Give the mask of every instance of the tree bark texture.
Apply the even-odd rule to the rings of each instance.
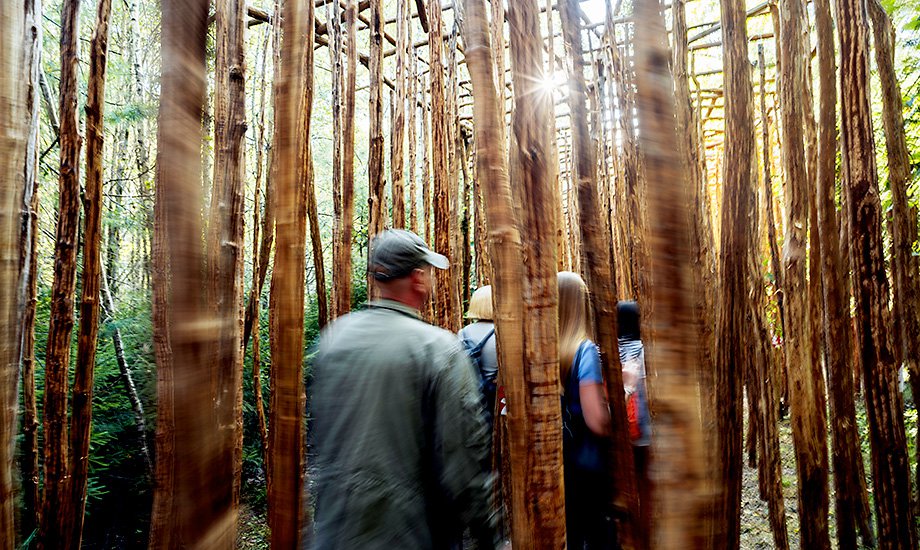
[[[335,223],[340,224],[337,232],[338,238],[334,246],[333,272],[334,310],[338,316],[346,314],[351,308],[352,280],[352,250],[354,203],[354,173],[355,121],[356,69],[358,53],[356,32],[357,6],[356,0],[347,0],[345,13],[346,33],[346,42],[345,51],[347,62],[347,69],[343,91],[344,101],[342,117],[342,148],[341,215],[336,217]]]
[[[557,307],[556,246],[553,222],[555,218],[552,180],[549,168],[550,138],[546,121],[552,114],[550,95],[541,92],[539,82],[532,76],[541,73],[543,65],[539,10],[535,0],[522,0],[509,4],[507,13],[510,32],[510,49],[515,107],[512,116],[512,187],[520,190],[519,219],[521,231],[528,238],[523,242],[524,270],[523,284],[524,348],[525,361],[523,378],[509,383],[523,385],[523,391],[510,394],[525,398],[520,402],[512,402],[511,415],[521,415],[523,431],[518,432],[511,426],[511,438],[525,438],[512,443],[512,462],[527,461],[523,475],[524,498],[514,498],[514,545],[528,548],[562,548],[565,543],[565,510],[562,470],[562,446],[559,367],[556,337],[558,328]],[[528,448],[527,454],[515,456],[514,449]],[[512,466],[512,472],[515,477],[520,470]],[[529,529],[525,534],[520,531],[525,526]]]
[[[408,162],[406,179],[408,183],[408,228],[413,232],[418,233],[418,215],[416,170],[418,143],[418,107],[416,103],[418,92],[418,57],[413,44],[413,30],[414,25],[411,18],[411,10],[407,10],[406,16],[409,20],[407,24],[407,47],[409,51],[407,95],[408,99],[407,107],[408,145]]]
[[[852,351],[849,335],[847,298],[844,291],[835,203],[837,136],[836,113],[836,68],[830,0],[815,0],[815,19],[817,34],[818,71],[820,88],[819,97],[816,184],[817,225],[811,229],[819,234],[825,320],[824,337],[826,342],[827,368],[830,391],[830,402],[835,495],[836,537],[840,548],[857,548],[856,532],[867,533],[869,525],[866,485],[856,421],[853,376],[851,365]],[[869,538],[863,537],[864,544],[871,545],[871,531]]]
[[[59,106],[60,122],[59,209],[55,245],[54,276],[46,353],[46,372],[43,414],[44,462],[43,508],[38,547],[56,546],[69,540],[75,513],[70,493],[70,475],[67,406],[68,378],[71,351],[71,336],[74,323],[74,296],[76,284],[80,184],[79,169],[82,140],[79,131],[77,76],[79,31],[78,24],[79,0],[70,0],[63,3],[60,43],[61,67]]]
[[[222,508],[228,511],[234,541],[237,520],[242,463],[242,372],[243,366],[242,341],[243,323],[244,163],[246,122],[245,103],[244,0],[219,0],[216,5],[216,31],[217,45],[215,62],[214,111],[214,171],[208,229],[208,256],[209,306],[218,326],[215,344],[210,352],[219,444],[223,450],[212,466],[221,479],[232,479],[232,485],[220,487],[216,496]]]
[[[902,357],[910,378],[912,394],[920,397],[920,307],[920,274],[912,263],[913,245],[916,238],[917,217],[911,215],[908,201],[907,186],[911,180],[911,163],[906,141],[900,85],[894,67],[894,55],[895,33],[890,17],[878,0],[867,1],[868,12],[872,23],[875,48],[875,58],[881,86],[883,127],[886,141],[888,168],[888,180],[892,199],[891,269],[893,274],[894,292],[893,308],[895,357]],[[914,512],[920,511],[920,489],[914,496]],[[920,461],[917,461],[915,478],[920,480]]]
[[[901,395],[896,386],[896,373],[886,313],[888,300],[881,231],[882,218],[876,169],[874,140],[869,99],[865,92],[869,77],[867,23],[861,4],[852,0],[836,0],[840,49],[841,131],[844,162],[844,181],[849,202],[848,209],[851,262],[854,274],[858,343],[857,352],[861,359],[872,450],[872,471],[879,549],[907,548],[917,548],[917,538],[910,498],[910,481]]]
[[[583,264],[590,293],[595,322],[594,336],[600,349],[607,392],[613,421],[611,436],[612,447],[611,466],[615,503],[622,508],[626,518],[620,533],[622,542],[628,547],[644,548],[648,546],[648,534],[643,532],[639,514],[639,504],[631,442],[629,436],[622,372],[618,353],[616,291],[612,270],[613,259],[609,256],[609,235],[604,224],[598,194],[596,150],[589,134],[586,89],[583,70],[583,52],[577,0],[567,0],[561,7],[561,21],[565,46],[568,53],[568,101],[570,114],[574,167],[573,173],[577,196],[578,219],[583,247]]]
[[[209,352],[220,338],[199,290],[206,287],[202,241],[191,236],[201,235],[201,115],[205,100],[205,48],[207,29],[208,2],[191,3],[176,1],[163,2],[161,99],[160,103],[154,238],[154,337],[156,345],[158,372],[157,473],[151,532],[151,547],[200,546],[229,549],[235,542],[235,518],[220,489],[232,487],[232,478],[217,465],[228,448],[218,433],[218,417],[213,407],[214,396]]]
[[[299,548],[303,474],[302,462],[303,442],[302,420],[304,412],[302,366],[303,362],[304,292],[306,209],[303,188],[304,181],[303,146],[303,112],[304,55],[306,26],[313,26],[312,1],[296,0],[285,2],[282,21],[281,62],[275,123],[279,147],[274,157],[277,164],[276,221],[277,242],[271,289],[270,318],[272,359],[269,446],[269,466],[271,483],[268,487],[269,523],[273,548]]]
[[[408,30],[411,20],[406,14],[412,10],[407,2],[397,2],[396,23],[397,27],[396,44],[396,87],[394,111],[390,133],[391,147],[391,157],[390,161],[391,179],[392,227],[401,229],[406,227],[405,181],[406,104],[407,98],[414,102],[415,96],[407,96],[407,69],[409,49]]]
[[[707,539],[709,500],[706,496],[705,461],[699,415],[700,404],[695,387],[698,379],[696,363],[698,335],[693,313],[690,235],[689,219],[686,213],[689,195],[679,160],[674,112],[674,86],[669,67],[670,53],[659,3],[654,0],[642,0],[636,4],[636,17],[644,23],[636,27],[635,56],[640,145],[645,159],[648,188],[651,284],[648,299],[653,305],[648,371],[657,373],[655,402],[656,432],[652,451],[655,457],[650,476],[655,480],[652,508],[658,511],[652,537],[656,548],[677,549],[702,547]]]
[[[810,351],[808,292],[806,277],[806,240],[808,201],[808,186],[803,129],[805,118],[802,99],[805,94],[805,56],[802,37],[803,24],[805,20],[804,5],[801,0],[782,0],[781,7],[783,15],[780,37],[782,65],[779,86],[781,95],[782,119],[783,165],[786,179],[786,205],[788,222],[784,247],[786,314],[784,341],[798,478],[798,508],[801,515],[802,546],[815,550],[829,548],[828,518],[828,464],[826,444],[826,425],[823,402]]]
[[[37,279],[38,255],[36,251],[38,226],[38,179],[33,179],[34,184],[30,204],[29,260],[26,301],[22,318],[21,335],[21,345],[22,403],[23,417],[22,424],[23,438],[20,461],[23,505],[21,520],[21,537],[26,538],[33,533],[38,526],[40,507],[41,509],[37,402],[35,382],[35,320],[37,301]]]
[[[369,180],[368,203],[369,216],[368,235],[369,239],[383,230],[386,224],[385,207],[384,145],[383,126],[383,51],[384,17],[382,0],[370,0],[370,35],[369,56],[370,92],[369,117],[368,176]],[[371,296],[373,285],[369,285],[368,291]]]
[[[746,343],[749,337],[749,254],[754,242],[750,221],[756,201],[752,162],[755,154],[752,90],[747,50],[746,9],[742,0],[721,0],[721,10],[725,97],[725,155],[723,167],[723,195],[721,213],[719,283],[720,305],[716,321],[715,370],[714,374],[718,452],[720,469],[717,513],[713,523],[716,528],[715,545],[729,550],[740,546],[740,518],[742,463],[742,386],[747,365],[754,359],[753,349],[755,342]],[[754,397],[751,407],[758,401]]]
[[[429,2],[428,9],[429,31],[429,70],[431,101],[431,173],[433,181],[432,191],[434,214],[434,245],[437,252],[446,256],[453,262],[450,228],[449,187],[452,180],[449,173],[448,148],[454,145],[450,142],[448,127],[449,123],[441,46],[443,40],[441,7],[437,2]],[[437,271],[435,275],[435,324],[444,328],[451,327],[455,311],[455,298],[451,269]]]
[[[70,437],[71,457],[71,497],[74,517],[71,531],[64,546],[79,548],[81,544],[85,511],[92,418],[93,385],[98,334],[101,278],[103,167],[105,85],[111,8],[111,0],[101,0],[97,5],[96,24],[91,44],[89,75],[86,109],[86,179],[83,197],[84,215],[82,284],[80,304],[80,322],[74,380]]]

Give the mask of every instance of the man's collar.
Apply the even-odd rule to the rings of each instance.
[[[386,299],[379,299],[368,302],[368,307],[393,310],[420,319],[421,315],[418,310],[406,304],[394,300]]]

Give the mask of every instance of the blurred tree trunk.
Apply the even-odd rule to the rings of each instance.
[[[344,79],[343,54],[344,43],[341,24],[342,8],[340,2],[327,2],[326,7],[326,18],[330,35],[330,44],[327,48],[330,54],[331,74],[332,145],[332,188],[333,210],[332,247],[332,279],[330,320],[337,318],[339,314],[338,291],[336,286],[340,278],[336,263],[339,253],[342,227],[343,203],[342,199],[343,161],[342,148],[343,83]]]
[[[786,296],[784,345],[789,383],[793,433],[797,463],[799,512],[802,518],[802,546],[815,550],[829,548],[826,430],[823,401],[813,368],[810,345],[820,345],[810,341],[808,295],[806,276],[806,238],[808,206],[808,179],[803,131],[805,120],[802,98],[805,94],[805,54],[803,43],[804,6],[802,0],[783,0],[781,8],[785,14],[780,32],[782,66],[779,87],[781,95],[783,162],[786,179],[786,197],[788,221],[785,243],[785,284]]]
[[[41,508],[38,431],[38,418],[35,379],[35,322],[37,299],[37,271],[38,265],[37,242],[39,201],[38,196],[38,180],[33,172],[26,180],[34,182],[29,213],[29,251],[27,281],[27,292],[21,327],[21,356],[23,408],[23,438],[20,461],[22,483],[23,507],[21,518],[20,537],[25,540],[38,528],[39,514]],[[27,175],[29,168],[35,163],[27,162]]]
[[[468,306],[471,294],[471,275],[472,259],[471,250],[472,244],[471,239],[472,235],[470,226],[472,220],[470,198],[472,184],[469,167],[470,156],[466,136],[462,136],[460,144],[460,160],[463,179],[462,188],[462,220],[460,225],[461,233],[460,243],[462,250],[461,257],[462,261],[461,310]]]
[[[617,324],[616,289],[612,273],[612,259],[609,255],[609,235],[603,221],[598,195],[596,150],[589,134],[585,83],[583,70],[584,58],[577,0],[567,0],[560,8],[562,31],[567,55],[568,83],[568,102],[571,123],[574,169],[573,173],[577,196],[578,222],[585,253],[582,260],[590,293],[595,322],[594,335],[600,349],[612,419],[612,445],[611,462],[614,502],[625,515],[626,521],[621,524],[620,539],[626,547],[647,548],[649,541],[640,513],[631,441],[629,435],[622,375],[617,342]]]
[[[336,315],[340,316],[349,312],[351,308],[352,280],[352,250],[354,203],[355,120],[356,68],[358,60],[356,29],[357,9],[357,0],[347,0],[345,12],[346,34],[345,52],[347,60],[347,71],[343,90],[344,104],[342,111],[342,128],[341,132],[342,146],[341,214],[336,216],[335,222],[338,226],[338,236],[333,249],[333,266],[334,310]]]
[[[837,520],[836,537],[840,548],[857,548],[857,527],[862,536],[864,545],[872,546],[865,478],[857,429],[854,396],[851,341],[849,337],[848,315],[844,315],[846,300],[842,279],[844,275],[841,267],[839,238],[836,220],[835,194],[837,139],[836,110],[836,69],[830,0],[815,0],[815,15],[820,92],[819,97],[817,159],[816,173],[817,191],[816,197],[817,223],[811,230],[820,236],[821,277],[823,281],[824,323],[830,396],[834,480],[835,484],[835,515]]]
[[[892,242],[890,254],[894,288],[893,320],[895,358],[902,357],[908,371],[913,395],[920,399],[920,319],[920,276],[912,260],[917,222],[917,215],[911,215],[908,201],[907,186],[911,180],[911,163],[906,141],[900,85],[894,68],[894,55],[895,32],[890,18],[879,0],[869,0],[867,5],[872,24],[875,48],[875,57],[881,85],[882,99],[882,117],[887,149],[888,175],[892,204]],[[914,494],[914,513],[920,512],[920,489]],[[917,460],[915,479],[920,480],[920,460]]]
[[[302,459],[303,445],[302,421],[304,412],[302,366],[303,362],[304,292],[306,209],[304,193],[304,141],[310,138],[304,134],[304,63],[304,48],[312,48],[312,35],[306,36],[306,29],[314,26],[312,0],[286,0],[283,5],[280,73],[277,77],[278,91],[275,115],[278,148],[273,159],[278,179],[275,198],[277,242],[271,288],[270,316],[272,365],[285,367],[271,369],[269,452],[270,484],[268,488],[269,520],[272,546],[278,548],[299,548],[303,477]]]
[[[641,0],[636,6],[636,17],[644,23],[636,27],[635,58],[640,136],[648,180],[650,285],[647,299],[655,305],[650,319],[651,337],[649,372],[657,373],[655,409],[657,413],[655,438],[652,451],[656,464],[652,509],[657,511],[652,537],[657,547],[669,549],[702,547],[708,539],[710,504],[707,494],[704,446],[699,417],[700,401],[695,386],[698,382],[697,360],[699,336],[693,313],[690,230],[686,207],[690,200],[680,166],[674,112],[674,87],[668,63],[671,57],[659,2],[655,0]]]
[[[557,301],[555,218],[552,179],[548,166],[551,149],[547,121],[553,114],[551,96],[542,92],[539,81],[531,76],[542,72],[542,36],[539,23],[539,9],[535,0],[521,0],[509,4],[507,13],[510,32],[510,49],[515,107],[512,116],[513,135],[510,160],[513,189],[518,188],[521,199],[519,209],[521,233],[528,236],[523,243],[524,271],[523,283],[524,351],[525,362],[523,377],[509,383],[523,384],[523,388],[510,394],[512,411],[508,414],[522,415],[519,434],[514,424],[510,428],[512,438],[524,437],[512,444],[512,462],[525,461],[524,471],[512,465],[513,477],[521,473],[523,480],[512,479],[512,483],[523,483],[523,500],[514,499],[515,545],[528,548],[559,548],[565,545],[565,516],[562,451],[559,366],[556,336],[558,328]],[[515,455],[514,450],[528,447],[528,453]],[[517,395],[524,401],[513,401]]]
[[[206,93],[205,49],[207,30],[208,2],[167,1],[163,3],[161,100],[160,104],[154,238],[154,340],[156,345],[158,372],[157,475],[151,530],[151,548],[186,546],[231,547],[235,541],[235,521],[229,501],[222,497],[221,488],[232,488],[232,479],[219,464],[228,447],[218,430],[218,416],[215,410],[210,351],[216,344],[220,333],[214,328],[216,319],[209,313],[200,289],[206,288],[203,246],[197,236],[201,236],[201,119]]]
[[[40,6],[32,0],[5,2],[0,7],[0,74],[4,75],[0,82],[0,202],[0,547],[16,548],[16,519],[17,509],[14,465],[18,404],[18,385],[20,361],[33,357],[28,348],[33,330],[22,325],[30,317],[34,318],[34,307],[29,302],[34,252],[30,247],[33,240],[32,211],[37,157],[39,55],[41,40]],[[24,521],[34,525],[35,511],[33,503]],[[27,407],[24,422],[30,422],[30,412]],[[33,364],[23,362],[24,373]],[[30,491],[29,480],[25,479],[25,490]]]
[[[447,59],[446,98],[448,156],[448,202],[449,222],[447,229],[450,239],[450,252],[447,256],[452,259],[452,263],[448,270],[451,283],[451,314],[446,329],[455,333],[461,329],[463,288],[468,285],[468,281],[462,281],[463,263],[461,218],[460,183],[461,144],[458,108],[459,84],[458,72],[459,22],[455,20],[448,40],[446,52]]]
[[[887,316],[888,295],[881,230],[882,219],[875,159],[875,148],[869,99],[867,95],[869,70],[867,54],[868,38],[867,22],[861,4],[852,0],[836,0],[841,57],[840,78],[843,158],[845,158],[843,179],[847,189],[852,267],[856,279],[854,285],[858,339],[858,353],[861,357],[872,451],[872,471],[879,549],[917,548],[917,538],[910,496],[910,480],[902,400],[896,385],[896,371]]]
[[[80,322],[74,380],[71,425],[71,496],[74,518],[71,532],[67,536],[72,547],[81,547],[86,500],[92,418],[93,385],[98,334],[101,279],[104,119],[106,73],[111,9],[111,0],[102,0],[98,3],[95,27],[91,45],[88,89],[86,108],[86,179],[83,197],[84,215],[82,283],[80,305]]]
[[[81,139],[79,131],[78,98],[78,29],[79,0],[68,0],[63,3],[60,43],[61,66],[59,115],[61,119],[60,148],[59,210],[55,246],[55,263],[46,354],[43,418],[44,438],[44,463],[43,508],[41,520],[39,547],[68,547],[75,513],[70,493],[70,474],[67,407],[68,377],[71,353],[71,337],[74,321],[74,297],[76,282],[79,218],[80,179],[79,175]]]
[[[408,133],[407,137],[408,143],[408,170],[406,178],[409,186],[408,211],[408,228],[418,234],[418,213],[416,175],[416,169],[418,142],[418,119],[417,115],[418,109],[417,105],[418,83],[418,56],[413,44],[413,31],[414,23],[412,18],[411,9],[406,9],[404,15],[407,19],[407,31],[406,46],[408,55],[407,90],[407,117]]]
[[[222,507],[229,510],[233,541],[235,536],[242,468],[242,380],[243,358],[242,349],[243,311],[244,185],[244,139],[246,130],[244,26],[245,3],[241,0],[219,0],[215,5],[217,45],[215,63],[214,110],[214,169],[208,229],[208,288],[210,313],[219,321],[216,342],[209,354],[216,400],[217,434],[222,450],[212,467],[217,470],[220,478],[233,480],[231,485],[219,487],[217,497]]]
[[[721,9],[724,74],[725,78],[725,157],[722,176],[724,189],[722,197],[719,266],[720,305],[716,321],[715,370],[714,376],[718,453],[721,466],[714,541],[717,547],[729,549],[739,548],[742,463],[742,387],[745,373],[754,359],[753,348],[756,344],[744,344],[751,335],[748,317],[750,310],[749,296],[750,282],[749,255],[754,242],[750,222],[756,203],[753,162],[755,152],[752,89],[747,50],[746,12],[744,2],[737,0],[721,0]],[[758,404],[756,393],[750,391],[753,385],[748,384],[751,409]],[[754,432],[756,423],[747,427]]]

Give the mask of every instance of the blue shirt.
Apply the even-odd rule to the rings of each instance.
[[[565,392],[562,398],[564,431],[564,455],[569,465],[582,469],[599,470],[604,468],[604,460],[600,445],[601,439],[594,435],[586,425],[580,400],[580,386],[585,385],[602,384],[601,360],[597,346],[591,340],[585,340],[579,347],[575,355],[569,376],[565,383]]]

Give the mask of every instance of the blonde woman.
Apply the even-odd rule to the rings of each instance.
[[[592,330],[587,285],[577,273],[561,271],[558,275],[559,353],[560,378],[563,391],[562,396],[566,522],[569,549],[596,549],[615,548],[616,539],[610,517],[607,467],[605,463],[606,436],[610,433],[611,421],[605,393],[599,351],[590,338]]]
[[[482,392],[486,418],[491,429],[496,395],[496,381],[498,369],[497,349],[492,311],[492,297],[491,286],[486,285],[478,288],[472,295],[466,317],[473,322],[465,327],[458,333],[465,347],[475,370]]]

